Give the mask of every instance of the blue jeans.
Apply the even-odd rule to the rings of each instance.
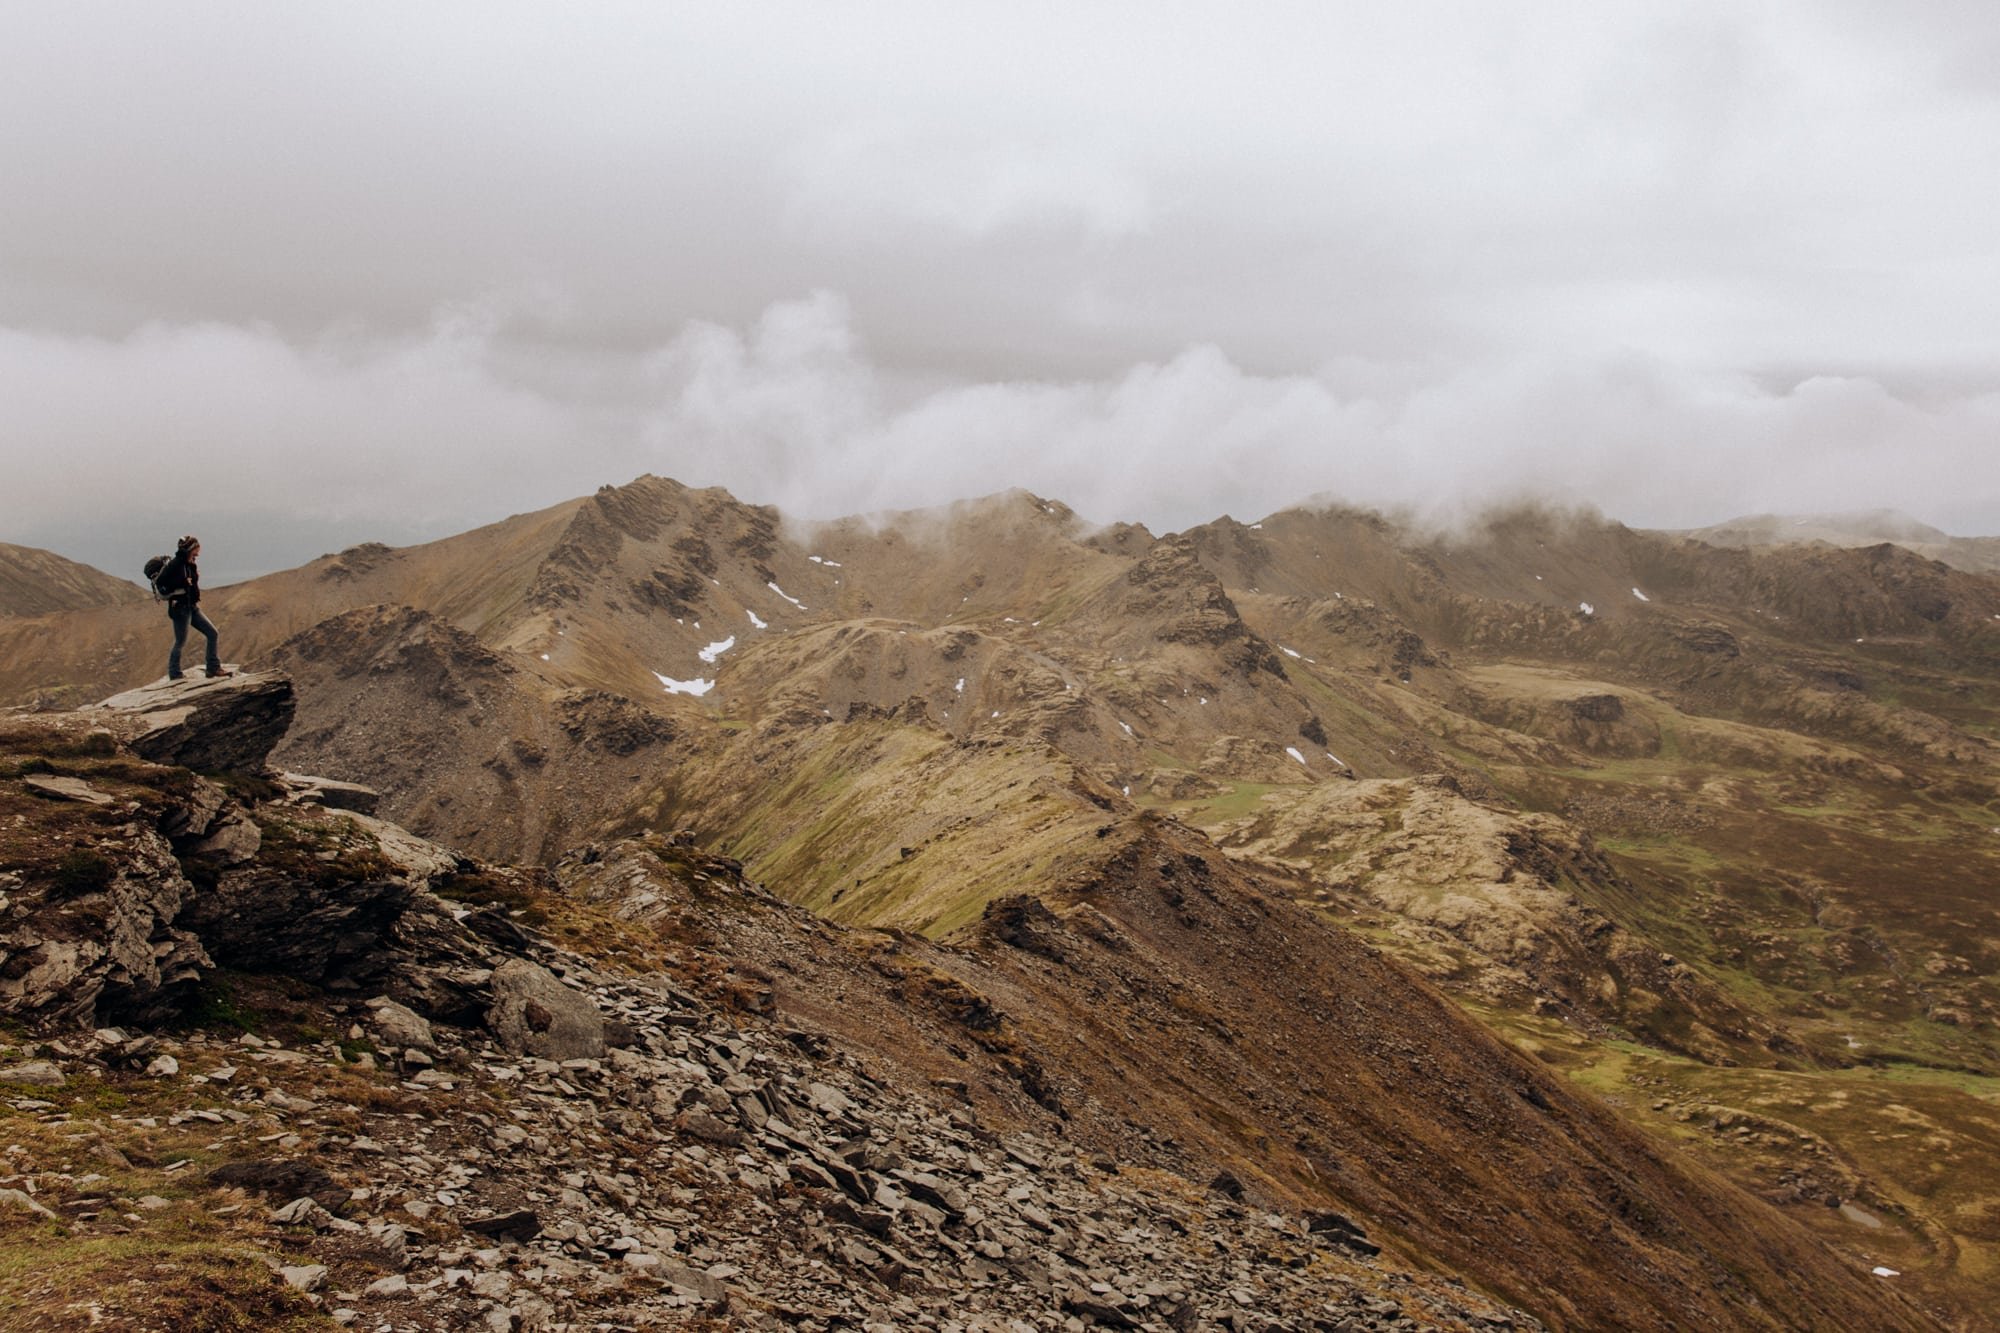
[[[182,677],[181,658],[183,648],[190,625],[206,637],[207,649],[206,670],[211,673],[218,673],[222,668],[218,653],[218,630],[195,605],[170,605],[169,612],[174,632],[173,646],[169,658],[167,675],[171,680]]]

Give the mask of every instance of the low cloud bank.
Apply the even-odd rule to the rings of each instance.
[[[314,533],[345,527],[356,542],[389,533],[439,536],[651,471],[815,517],[940,503],[1017,486],[1062,499],[1092,519],[1134,519],[1168,530],[1226,513],[1248,520],[1317,494],[1441,518],[1527,498],[1590,504],[1638,526],[1693,526],[1748,512],[1897,507],[1961,534],[2000,533],[2000,476],[1990,464],[2000,425],[2000,391],[1902,397],[1867,377],[1817,377],[1782,386],[1637,356],[1578,361],[1525,359],[1432,366],[1340,364],[1309,375],[1258,375],[1209,345],[1095,381],[923,383],[873,363],[841,298],[825,293],[773,305],[745,329],[696,322],[652,352],[567,359],[556,374],[506,308],[453,308],[421,332],[394,338],[340,330],[304,345],[254,325],[151,326],[119,341],[0,329],[0,439],[6,440],[8,484],[0,490],[0,536],[93,560],[112,522],[180,526],[176,514],[288,513]],[[278,543],[262,553],[268,569],[311,557]]]

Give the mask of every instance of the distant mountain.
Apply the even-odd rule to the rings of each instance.
[[[149,596],[136,584],[41,549],[0,543],[0,616],[37,616],[52,612],[141,603]]]
[[[1988,1102],[2000,1059],[2000,579],[1879,541],[1714,541],[1529,506],[1442,536],[1359,510],[1310,506],[1168,534],[1087,524],[1059,501],[1017,490],[932,510],[805,525],[715,490],[646,477],[421,547],[358,546],[212,595],[227,658],[265,661],[297,682],[297,719],[276,761],[381,788],[385,815],[475,855],[554,866],[633,838],[683,834],[830,923],[983,958],[1024,949],[995,1004],[1061,1031],[1051,997],[1089,951],[1138,960],[1155,925],[1215,948],[1232,938],[1196,925],[1221,907],[1273,930],[1169,984],[1135,961],[1091,975],[1078,995],[1142,1022],[1113,991],[1164,995],[1243,1061],[1232,1087],[1278,1080],[1280,1040],[1261,1046],[1244,1019],[1283,998],[1286,1025],[1331,1024],[1331,1042],[1369,1040],[1329,1008],[1323,941],[1277,950],[1305,922],[1393,958],[1582,1089],[1605,1093],[1657,1150],[1700,1172],[1718,1171],[1817,1235],[1844,1263],[1887,1266],[1934,1311],[1990,1309],[2000,1283],[1951,1257],[1985,1241],[1993,1225],[1981,1182],[2000,1176]],[[1062,1093],[1257,1170],[1331,1179],[1302,1143],[1340,1138],[1325,1094],[1221,1100],[1177,1060],[1189,1037],[1154,1052],[1104,1027],[1068,1065],[1116,1071]],[[0,622],[0,699],[110,693],[158,675],[164,620],[143,604]],[[1440,1224],[1439,1195],[1406,1194],[1394,1229],[1489,1281],[1499,1235],[1473,1214]],[[1921,525],[1876,515],[1865,535],[1930,539]],[[1559,1221],[1543,1219],[1543,1256],[1574,1253]],[[1043,931],[1024,897],[1062,916],[1067,937]],[[1675,1228],[1628,1198],[1633,1225]],[[1411,1068],[1458,1058],[1412,1046]],[[1917,1116],[1928,1137],[1877,1132]],[[1569,1260],[1533,1270],[1554,1291]],[[1404,1182],[1371,1196],[1379,1221]],[[1333,1196],[1359,1207],[1352,1171]],[[1166,1127],[1169,1104],[1201,1122]]]
[[[1957,537],[1892,509],[1815,515],[1757,515],[1741,517],[1679,534],[1714,545],[1732,547],[1763,547],[1816,542],[1847,548],[1893,543],[1931,559],[1973,572],[2000,572],[2000,537]]]

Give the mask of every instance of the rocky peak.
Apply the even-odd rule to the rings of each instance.
[[[1156,622],[1158,637],[1165,642],[1215,647],[1229,667],[1245,674],[1262,670],[1283,679],[1286,670],[1273,649],[1246,626],[1220,580],[1202,563],[1196,539],[1181,533],[1161,538],[1126,575],[1128,613]]]

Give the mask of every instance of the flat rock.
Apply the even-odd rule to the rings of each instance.
[[[380,792],[372,787],[315,775],[282,772],[276,776],[279,784],[287,790],[293,800],[305,804],[317,804],[325,808],[368,814],[376,814],[381,798]]]
[[[62,1086],[68,1081],[59,1066],[47,1060],[35,1060],[0,1069],[0,1083],[21,1084],[44,1086]]]
[[[705,1272],[668,1257],[661,1257],[658,1266],[653,1269],[654,1275],[669,1284],[695,1295],[705,1301],[720,1301],[727,1298],[728,1292],[724,1283]]]
[[[164,680],[108,698],[88,711],[139,755],[156,763],[180,765],[202,771],[261,772],[271,751],[289,730],[296,704],[291,678],[269,673],[242,672],[215,680],[193,672],[180,681]]]
[[[410,1296],[411,1289],[407,1278],[400,1274],[393,1274],[369,1284],[365,1289],[365,1294],[372,1297],[387,1299],[396,1299]]]
[[[110,805],[114,798],[96,789],[83,779],[61,775],[31,774],[22,779],[24,786],[42,796],[58,799],[78,801],[94,805]]]
[[[490,1217],[466,1220],[461,1223],[467,1231],[493,1238],[509,1238],[524,1242],[532,1239],[541,1233],[541,1223],[535,1211],[524,1209]]]

